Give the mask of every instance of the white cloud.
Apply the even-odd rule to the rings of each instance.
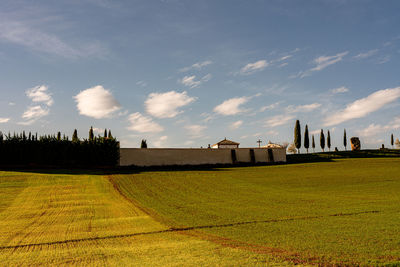
[[[150,93],[145,103],[146,111],[151,115],[158,118],[172,118],[179,114],[184,111],[177,110],[181,107],[188,105],[197,99],[193,97],[189,97],[185,91],[181,93],[174,91],[163,93]]]
[[[250,63],[243,67],[240,71],[241,74],[249,74],[253,73],[257,71],[261,71],[262,70],[269,65],[266,60],[259,60],[259,61],[252,63]]]
[[[243,124],[243,121],[241,120],[234,122],[230,125],[230,129],[234,129],[232,130],[237,129]]]
[[[10,118],[8,118],[0,117],[0,123],[6,123],[10,121]]]
[[[305,112],[309,112],[314,110],[320,107],[322,105],[318,103],[311,103],[313,104],[301,105],[295,106],[291,105],[286,108],[286,111],[289,113]]]
[[[374,49],[363,53],[360,53],[352,58],[357,59],[358,59],[358,60],[367,58],[375,54],[379,51],[378,49]]]
[[[184,128],[186,129],[191,137],[192,138],[199,138],[203,136],[204,136],[204,131],[207,127],[203,125],[186,125]]]
[[[53,100],[51,95],[48,91],[48,86],[44,85],[39,85],[41,86],[36,86],[32,88],[27,90],[26,93],[27,97],[29,98],[34,102],[41,102],[47,105],[47,106],[51,106],[53,104]]]
[[[358,131],[357,132],[360,136],[365,137],[374,136],[379,133],[383,131],[383,127],[382,126],[378,124],[379,125],[374,124],[370,124],[369,126],[365,128]]]
[[[330,90],[332,94],[336,94],[348,92],[350,90],[346,87],[342,86],[342,87],[335,88]]]
[[[43,31],[35,24],[42,19],[47,23],[46,19],[41,18],[37,20],[33,21],[9,19],[6,14],[0,12],[0,40],[25,47],[31,50],[43,53],[51,54],[67,58],[75,58],[104,55],[105,50],[99,43],[95,42],[72,45],[59,38],[57,35]]]
[[[74,96],[74,98],[77,103],[77,108],[80,114],[90,117],[98,119],[112,117],[113,113],[120,109],[121,107],[117,100],[113,96],[109,90],[104,89],[104,86],[99,85],[80,92],[78,95]]]
[[[226,100],[222,103],[214,108],[214,112],[218,113],[222,115],[234,115],[245,112],[246,110],[240,108],[240,106],[246,103],[249,99],[249,97],[235,97],[237,98],[233,98]]]
[[[146,87],[147,85],[147,83],[143,81],[139,81],[135,83],[137,84],[135,85],[143,86],[141,87]]]
[[[380,133],[386,132],[390,130],[395,130],[400,129],[400,117],[396,117],[393,121],[391,121],[386,125],[375,124],[373,123],[371,124],[367,127],[356,132],[361,136],[364,137],[369,137],[374,136]]]
[[[339,53],[333,56],[321,56],[313,60],[316,65],[315,67],[310,70],[312,71],[318,71],[322,70],[327,67],[338,62],[342,60],[344,56],[348,55],[348,51],[344,51],[346,52]]]
[[[287,123],[291,122],[294,118],[294,116],[292,115],[282,114],[284,115],[280,115],[274,116],[266,120],[265,127],[274,127],[287,124]]]
[[[390,62],[391,57],[388,55],[385,56],[379,59],[378,64],[383,64],[388,62],[389,60]]]
[[[274,109],[280,105],[280,102],[278,102],[265,106],[261,107],[259,111],[260,112],[264,112],[266,110],[270,110]]]
[[[9,102],[8,105],[10,106],[14,106],[17,105],[13,102]]]
[[[375,92],[364,98],[359,99],[347,105],[345,109],[339,111],[330,116],[326,117],[324,121],[324,125],[327,126],[335,125],[352,119],[359,118],[363,117],[374,111],[378,110],[388,104],[400,98],[400,87],[395,87],[397,88],[386,89]]]
[[[154,146],[159,148],[165,146],[165,143],[168,138],[168,136],[161,136],[158,140],[154,141],[153,144]]]
[[[210,80],[212,76],[211,74],[208,74],[204,76],[199,80],[196,80],[196,76],[194,75],[190,76],[186,76],[179,80],[179,82],[185,86],[192,88],[194,88],[200,86],[201,84]]]
[[[282,56],[282,57],[277,60],[279,61],[283,61],[288,59],[292,57],[292,55],[285,55],[287,56]]]
[[[50,93],[48,92],[48,88],[45,84],[40,86],[37,86],[27,90],[26,93],[27,97],[30,98],[33,103],[39,103],[39,105],[33,105],[28,107],[26,111],[22,115],[22,117],[25,121],[17,123],[23,125],[31,125],[39,119],[43,117],[48,115],[50,111],[49,107],[54,103]]]
[[[141,113],[137,112],[136,113],[130,114],[128,118],[128,120],[131,124],[128,128],[128,130],[130,130],[142,133],[155,133],[160,132],[164,130],[162,126],[155,122],[149,117],[143,116]]]
[[[314,67],[304,72],[300,72],[296,75],[290,77],[290,78],[294,78],[300,76],[300,78],[305,78],[303,77],[310,76],[313,72],[318,71],[320,71],[331,65],[336,63],[342,61],[344,56],[348,55],[348,51],[344,51],[346,52],[339,53],[335,55],[331,56],[322,56],[318,57],[313,60]]]
[[[100,128],[98,128],[94,127],[93,130],[94,134],[99,135],[103,135],[104,133],[104,129]]]
[[[22,118],[28,120],[36,120],[49,114],[49,109],[43,108],[42,106],[38,105],[36,106],[32,106],[30,107],[23,113]]]
[[[310,131],[310,134],[313,135],[320,134],[320,131],[322,130],[313,130],[315,131]]]
[[[206,61],[194,63],[194,64],[188,67],[183,67],[185,68],[180,69],[180,72],[185,72],[190,70],[193,69],[199,70],[208,65],[212,64],[213,62],[209,60],[206,60]]]

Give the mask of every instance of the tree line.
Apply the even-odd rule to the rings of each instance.
[[[88,167],[115,166],[118,164],[120,155],[119,148],[119,142],[112,135],[111,130],[105,130],[103,136],[95,136],[93,130],[92,126],[89,131],[89,135],[87,139],[79,139],[77,129],[74,130],[71,141],[67,135],[61,135],[61,131],[54,135],[42,135],[27,133],[23,132],[19,134],[9,134],[5,135],[0,131],[0,165],[6,165],[59,166],[68,167],[72,166],[77,167]]]
[[[294,143],[288,147],[288,151],[291,152],[295,153],[296,152],[300,153],[300,149],[302,145],[302,139],[300,122],[301,121],[297,120],[296,121],[294,129]],[[325,146],[330,150],[332,146],[330,131],[328,129],[327,133],[327,137],[325,139],[325,135],[323,129],[321,129],[320,136],[320,141],[319,143],[321,148],[324,153],[325,149]],[[310,144],[308,125],[305,126],[304,136],[304,140],[303,145],[306,150],[307,154],[309,152]],[[347,149],[347,138],[346,129],[344,129],[343,140],[343,145],[345,148],[346,151]],[[315,152],[315,148],[316,146],[314,136],[312,133],[311,138],[311,146],[313,150],[313,152]]]

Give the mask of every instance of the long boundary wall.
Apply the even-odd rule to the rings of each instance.
[[[149,148],[145,149],[135,148],[120,148],[120,166],[160,166],[183,165],[195,165],[218,164],[254,163],[286,162],[286,150],[283,148],[247,148],[225,149],[207,149],[197,148],[193,149],[183,148]]]

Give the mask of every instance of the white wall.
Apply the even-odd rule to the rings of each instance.
[[[232,164],[232,158],[231,149],[199,149],[171,148],[150,148],[146,149],[134,148],[120,148],[120,166],[157,166],[180,165],[193,165],[216,164]],[[251,163],[250,148],[235,148],[237,163]],[[268,163],[268,154],[267,149],[259,148],[252,148],[254,151],[255,159],[257,163]],[[285,149],[273,148],[274,162],[286,162],[286,153]]]

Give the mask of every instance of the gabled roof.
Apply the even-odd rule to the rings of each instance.
[[[237,145],[241,144],[227,139],[225,138],[226,139],[222,140],[219,142],[213,145],[213,146],[218,145]]]

